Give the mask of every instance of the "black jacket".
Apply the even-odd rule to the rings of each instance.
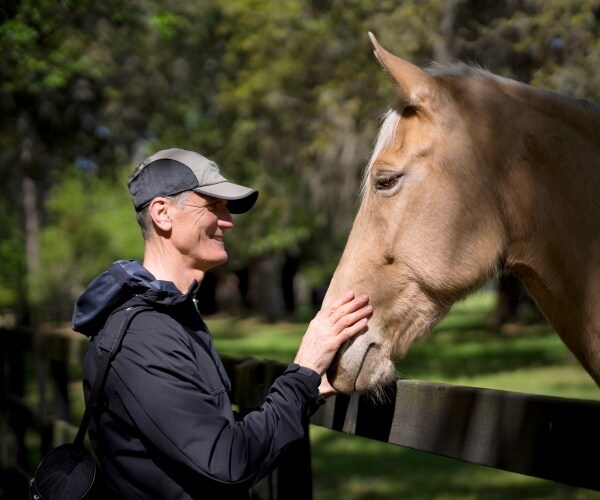
[[[182,294],[172,283],[156,280],[138,261],[118,261],[124,279],[119,280],[107,271],[96,278],[77,301],[73,318],[73,329],[91,337],[90,347],[84,365],[84,390],[88,398],[96,374],[99,358],[97,337],[109,314],[127,302],[151,305],[154,310],[141,312],[134,317],[108,373],[103,395],[103,405],[90,426],[90,439],[102,465],[112,498],[153,498],[162,499],[205,498],[248,498],[249,487],[271,471],[285,448],[302,437],[304,427],[318,406],[319,375],[312,370],[292,364],[273,385],[267,399],[262,406],[239,421],[235,420],[228,395],[231,385],[212,343],[208,329],[198,313],[192,291]]]

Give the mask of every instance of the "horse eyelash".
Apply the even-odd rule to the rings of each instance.
[[[395,173],[393,174],[386,174],[378,175],[375,181],[375,189],[382,191],[388,191],[394,188],[398,183],[403,176],[403,173]]]

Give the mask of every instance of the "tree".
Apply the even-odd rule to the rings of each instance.
[[[386,48],[418,64],[461,59],[484,65],[495,72],[577,97],[598,98],[598,13],[592,0],[569,1],[505,0],[500,2],[464,0],[347,1],[253,0],[186,2],[149,0],[92,2],[87,0],[5,2],[0,9],[0,51],[3,55],[0,79],[0,173],[6,181],[0,190],[8,208],[18,206],[22,199],[33,200],[11,220],[0,218],[0,229],[7,239],[0,243],[0,256],[11,253],[12,269],[0,268],[5,305],[27,302],[24,274],[28,265],[40,304],[47,297],[63,297],[65,312],[86,279],[107,265],[106,259],[139,256],[139,240],[111,230],[95,213],[100,210],[107,220],[120,211],[94,197],[96,189],[129,209],[125,187],[127,172],[149,152],[174,145],[199,151],[216,160],[231,179],[257,187],[262,193],[253,214],[243,217],[229,240],[231,260],[227,271],[248,277],[251,297],[281,297],[261,301],[264,314],[280,318],[293,299],[287,291],[295,273],[301,273],[313,286],[325,285],[339,258],[357,205],[362,177],[384,108],[393,104],[393,88],[373,56],[366,32],[373,31]],[[135,235],[137,230],[131,216],[126,234]],[[71,213],[67,207],[82,207],[82,214]],[[24,245],[29,251],[11,252]],[[270,293],[253,288],[258,283]],[[41,261],[41,274],[34,271]]]
[[[132,21],[127,10],[117,0],[99,3],[82,0],[69,2],[27,1],[7,2],[1,12],[0,37],[0,51],[3,55],[2,76],[0,82],[0,142],[2,149],[0,156],[0,175],[8,181],[0,187],[3,198],[13,207],[23,198],[23,210],[18,218],[23,226],[27,274],[32,275],[39,269],[38,229],[41,212],[39,207],[53,181],[53,175],[79,156],[86,157],[106,132],[94,121],[94,114],[101,99],[100,80],[109,69],[105,54],[95,37],[106,19],[115,26]],[[12,276],[14,289],[25,295],[17,301],[23,305],[31,304],[31,292],[26,275]],[[29,316],[28,311],[23,311],[25,317]]]

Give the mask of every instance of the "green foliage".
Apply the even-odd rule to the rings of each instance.
[[[0,50],[3,55],[3,77],[1,83],[2,90],[14,93],[26,93],[33,97],[45,92],[58,90],[69,86],[73,79],[78,77],[97,78],[103,76],[108,69],[107,52],[95,43],[94,36],[102,20],[118,25],[122,17],[124,8],[119,0],[103,2],[101,6],[86,0],[57,2],[53,0],[41,1],[25,0],[16,4],[14,15],[0,24]]]
[[[441,1],[437,0],[313,2],[294,0],[214,0],[199,2],[156,1],[23,0],[0,7],[0,158],[0,194],[9,206],[20,206],[22,177],[33,178],[39,191],[43,269],[53,265],[37,295],[69,298],[105,259],[130,256],[133,245],[107,224],[112,219],[118,225],[134,218],[125,193],[118,208],[83,195],[90,184],[125,188],[123,169],[159,148],[177,146],[196,150],[216,160],[230,179],[259,188],[259,202],[251,214],[239,217],[236,230],[230,233],[231,267],[238,268],[281,251],[301,258],[301,270],[312,284],[324,283],[335,267],[354,216],[362,170],[369,157],[382,113],[393,101],[393,88],[372,54],[366,32],[373,31],[385,47],[420,64],[443,57],[478,63],[496,72],[576,97],[598,99],[600,95],[600,53],[598,8],[596,0]],[[24,295],[24,251],[14,249],[23,245],[26,214],[17,214],[0,252],[13,254],[10,275],[0,301],[7,304]],[[80,198],[80,206],[103,211],[103,221],[88,217],[72,235],[66,227],[82,214],[57,205],[61,195]],[[74,182],[71,167],[75,163],[89,169],[90,178]],[[45,208],[41,202],[51,196],[54,201]]]
[[[0,199],[0,247],[0,285],[0,314],[4,308],[8,308],[22,301],[24,297],[24,292],[22,287],[23,277],[25,274],[25,262],[24,255],[22,251],[23,246],[22,235],[15,224],[11,213],[6,202]]]
[[[55,184],[45,207],[51,222],[40,231],[40,270],[32,277],[34,294],[31,298],[45,314],[59,319],[70,312],[74,300],[85,285],[117,259],[142,258],[142,240],[128,193],[125,188],[126,183],[123,175],[117,182],[109,179],[100,179],[76,170],[70,170]]]
[[[149,24],[157,33],[160,39],[167,42],[174,39],[182,29],[187,25],[189,25],[189,20],[183,16],[172,12],[165,11],[159,12],[149,16]]]
[[[541,1],[537,0],[519,0],[515,8],[508,2],[489,2],[489,9],[481,7],[481,2],[464,2],[462,14],[471,17],[470,23],[465,26],[465,39],[456,43],[457,57],[478,62],[495,72],[544,88],[577,98],[600,100],[600,79],[597,69],[600,59],[600,41],[598,35],[600,14],[596,0],[583,0],[575,2],[564,0]]]

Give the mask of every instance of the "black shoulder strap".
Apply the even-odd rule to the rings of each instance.
[[[146,310],[152,310],[150,306],[134,305],[117,311],[110,315],[103,329],[103,331],[99,339],[99,347],[104,351],[101,356],[98,372],[77,434],[74,441],[75,444],[82,445],[86,433],[93,413],[97,405],[97,400],[105,381],[109,365],[119,348],[125,333],[133,318],[139,313]]]

